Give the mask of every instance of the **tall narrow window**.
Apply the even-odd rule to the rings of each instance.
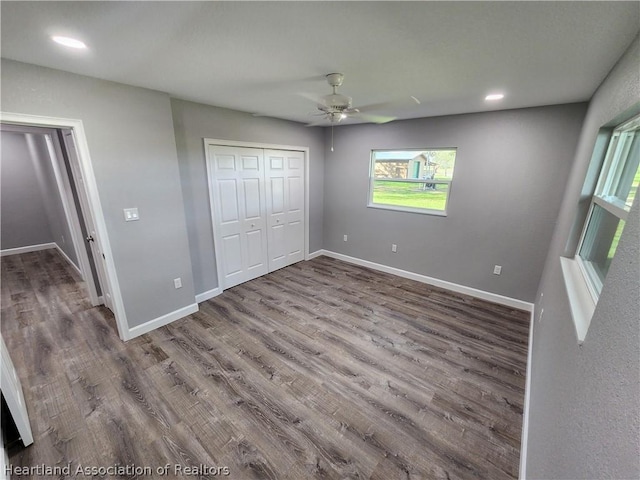
[[[396,210],[439,215],[446,215],[447,207],[452,185],[456,156],[456,149],[423,149],[419,150],[372,150],[371,161],[369,199],[368,206]]]
[[[629,211],[637,193],[640,182],[640,116],[614,130],[610,141],[595,192],[591,201],[591,205],[578,250],[577,258],[586,280],[589,291],[596,302],[599,296],[610,265],[616,251]]]

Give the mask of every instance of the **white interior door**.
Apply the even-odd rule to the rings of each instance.
[[[99,280],[101,290],[104,303],[110,310],[114,310],[110,291],[106,273],[105,258],[100,246],[100,240],[96,232],[95,223],[90,209],[81,169],[80,169],[75,142],[72,131],[66,131],[63,136],[66,149],[69,157],[69,161],[79,200],[86,229],[88,234],[85,240],[90,247]]]
[[[33,436],[29,420],[26,406],[20,381],[5,344],[4,339],[0,336],[0,366],[1,370],[0,375],[0,388],[1,390],[24,445],[27,446],[33,443]]]
[[[98,290],[92,272],[91,263],[84,243],[85,241],[80,223],[80,215],[77,210],[71,185],[71,180],[67,172],[64,161],[60,143],[57,132],[53,131],[52,133],[45,136],[50,153],[50,157],[64,209],[67,222],[72,238],[73,243],[83,276],[83,280],[86,282],[91,304],[96,306],[102,303],[99,299]]]
[[[221,288],[228,288],[268,273],[266,218],[264,183],[264,166],[263,149],[217,146],[211,145],[209,149],[210,186],[212,187],[212,206],[214,210],[214,234],[216,238],[216,248],[220,249],[217,259],[221,264],[222,270]]]
[[[267,206],[268,252],[269,271],[273,271],[300,261],[304,259],[304,234],[305,230],[304,203],[304,152],[280,150],[265,150],[265,171]]]

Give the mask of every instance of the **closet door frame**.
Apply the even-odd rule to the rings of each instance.
[[[207,182],[209,197],[210,214],[214,247],[219,291],[222,292],[226,287],[223,283],[223,261],[221,244],[219,246],[215,229],[216,221],[215,206],[214,201],[215,199],[212,187],[215,176],[215,170],[209,154],[209,146],[241,147],[263,149],[268,150],[282,150],[301,151],[304,155],[304,255],[304,259],[308,261],[310,257],[309,248],[309,164],[309,147],[275,144],[261,143],[218,139],[204,138],[204,145],[207,174]]]

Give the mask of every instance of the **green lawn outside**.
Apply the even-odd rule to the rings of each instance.
[[[393,182],[381,180],[374,180],[373,203],[386,205],[444,211],[445,209],[448,185],[444,184],[437,184],[435,190],[431,189],[423,189],[424,184],[420,183],[411,183]]]

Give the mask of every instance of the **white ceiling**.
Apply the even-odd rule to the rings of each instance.
[[[555,104],[588,100],[640,29],[640,2],[188,2],[1,2],[1,45],[2,57],[166,92],[178,98],[302,122],[312,122],[315,105],[298,93],[329,94],[330,89],[322,76],[333,71],[346,74],[341,93],[352,96],[355,107],[417,96],[422,105],[408,103],[406,108],[375,112],[407,118]],[[49,36],[56,34],[82,39],[89,47],[87,51],[72,51],[51,42]],[[485,94],[503,90],[506,99],[492,104],[484,102]]]

